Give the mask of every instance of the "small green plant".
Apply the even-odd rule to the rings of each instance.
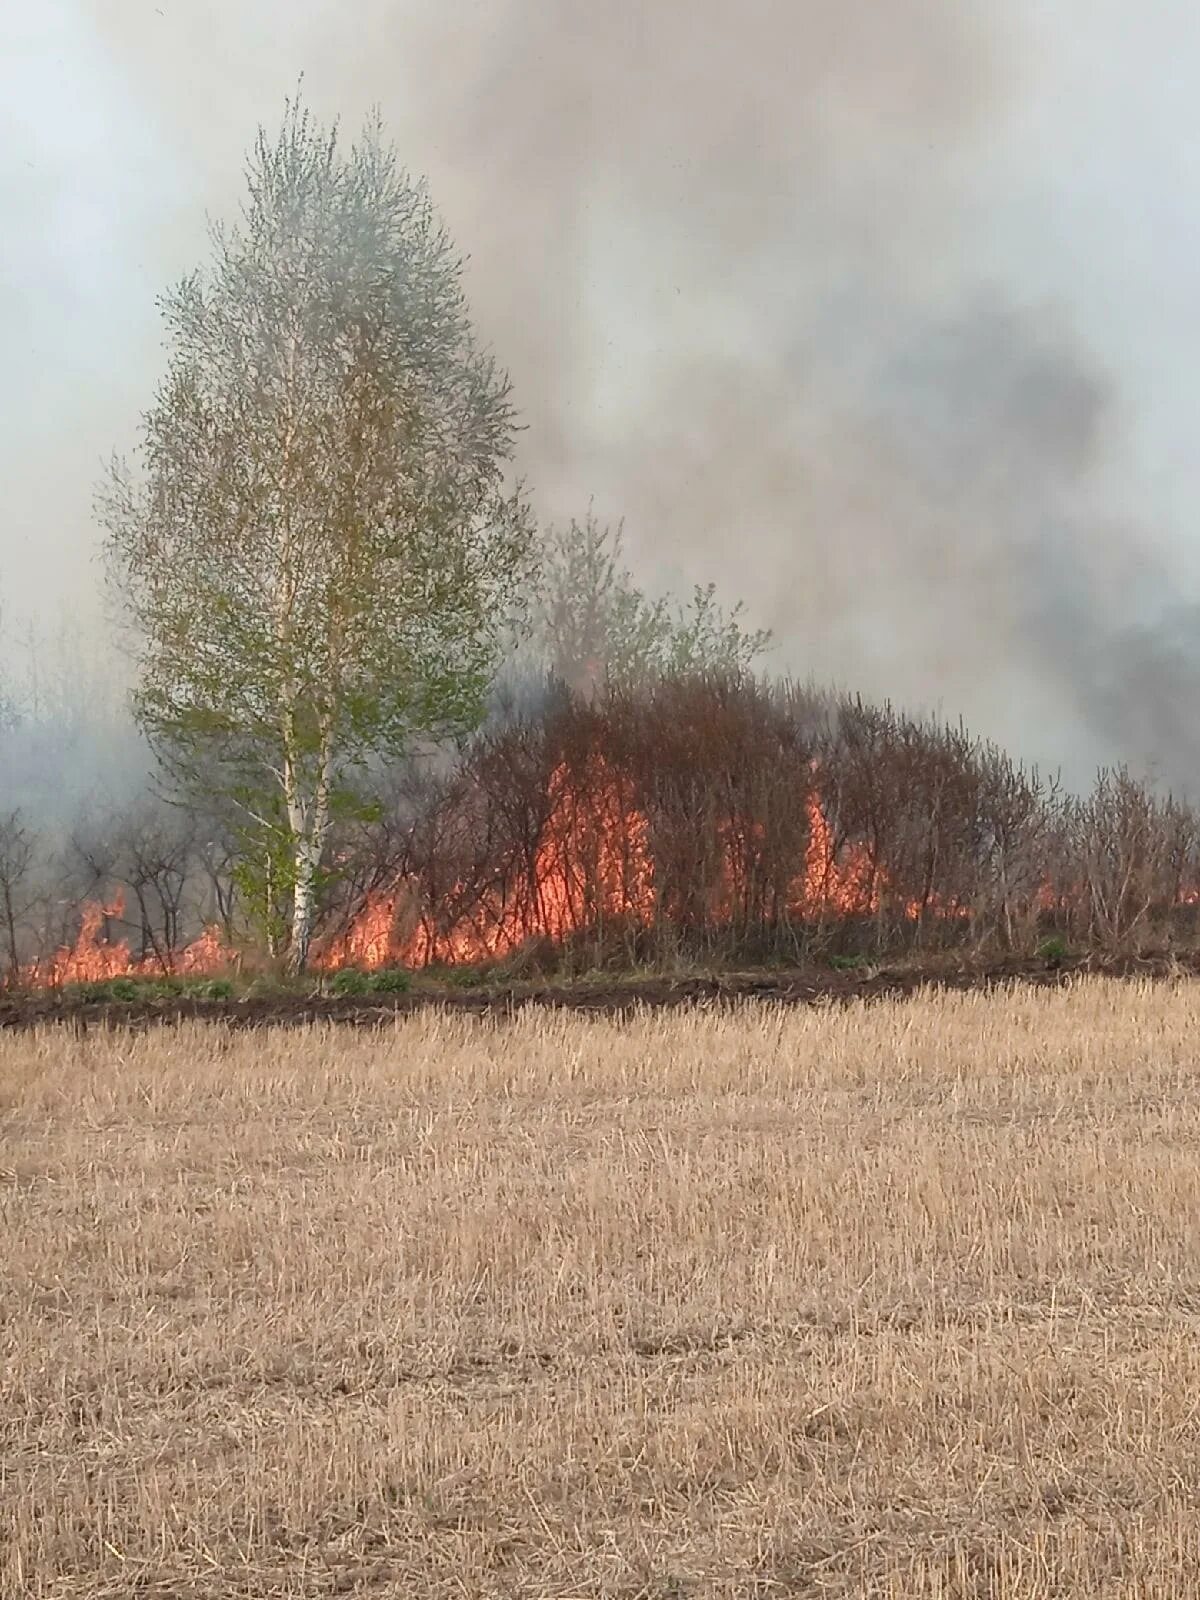
[[[277,973],[270,971],[257,973],[249,979],[242,991],[244,998],[254,1000],[275,999],[286,992],[285,985]]]
[[[208,1001],[224,1001],[233,998],[234,992],[234,984],[227,978],[213,978],[205,981],[197,986],[196,993],[198,998]]]
[[[346,967],[339,970],[333,975],[330,985],[331,991],[335,996],[360,996],[369,993],[371,989],[371,980],[368,974],[355,968]]]
[[[136,1000],[138,996],[138,986],[134,979],[126,977],[116,977],[108,979],[88,980],[66,986],[64,996],[69,999],[94,1003],[125,1002]]]
[[[1043,940],[1036,948],[1036,954],[1039,959],[1050,961],[1059,961],[1065,959],[1068,953],[1067,945],[1064,938],[1056,935]]]
[[[398,994],[408,992],[411,987],[411,977],[407,970],[396,967],[394,968],[384,968],[372,974],[369,981],[371,992],[382,994]]]
[[[138,986],[138,998],[150,1000],[168,1000],[177,997],[184,992],[186,986],[183,979],[171,976],[163,976],[157,978],[141,981]]]
[[[868,965],[868,958],[860,954],[835,954],[830,956],[829,963],[832,968],[839,971],[850,971],[860,969]]]

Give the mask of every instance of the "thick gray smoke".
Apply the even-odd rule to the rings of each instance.
[[[847,0],[361,0],[357,5],[111,0],[31,7],[17,140],[9,142],[23,228],[14,275],[40,341],[24,364],[43,401],[39,422],[3,466],[17,487],[3,561],[39,590],[48,524],[62,565],[85,547],[86,503],[101,452],[125,440],[158,370],[152,294],[203,256],[203,210],[227,215],[238,202],[241,158],[259,120],[274,122],[301,72],[313,108],[353,127],[374,102],[470,257],[470,288],[479,324],[512,374],[526,422],[522,464],[545,517],[596,510],[626,519],[628,547],[651,585],[713,580],[778,634],[777,666],[948,713],[1079,779],[1096,759],[1155,760],[1171,782],[1192,785],[1200,771],[1194,614],[1174,599],[1196,576],[1179,537],[1195,471],[1182,457],[1178,417],[1190,376],[1174,296],[1187,298],[1184,240],[1165,234],[1166,269],[1143,236],[1164,215],[1160,158],[1190,114],[1186,95],[1159,81],[1149,97],[1146,68],[1200,58],[1200,26],[1184,37],[1109,0],[1015,1]],[[1113,132],[1103,96],[1124,90],[1142,109]]]

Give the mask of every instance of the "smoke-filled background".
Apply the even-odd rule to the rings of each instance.
[[[105,456],[129,446],[161,365],[155,295],[206,255],[205,215],[231,216],[240,200],[243,156],[260,120],[274,126],[297,83],[320,116],[341,115],[351,133],[373,103],[470,258],[469,284],[478,324],[512,375],[525,422],[521,463],[542,516],[623,516],[637,574],[652,588],[713,580],[779,638],[769,665],[953,715],[1078,782],[1102,759],[1151,763],[1172,784],[1200,787],[1200,576],[1191,523],[1200,477],[1193,437],[1200,414],[1200,170],[1192,158],[1200,15],[1183,3],[1094,0],[609,0],[288,0],[12,0],[0,22],[0,175],[3,179],[0,576],[9,642],[31,619],[52,632],[71,613],[75,669],[102,674],[114,650],[100,618],[91,495]]]

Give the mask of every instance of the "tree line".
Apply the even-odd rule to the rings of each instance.
[[[1120,772],[1102,774],[1089,798],[1072,798],[963,730],[755,675],[772,641],[703,587],[682,602],[645,595],[623,564],[622,531],[588,514],[555,529],[539,529],[514,466],[519,421],[508,378],[472,327],[459,257],[422,184],[404,171],[376,118],[349,144],[294,102],[274,136],[261,131],[249,158],[240,220],[212,231],[210,259],[161,299],[168,360],[130,462],[114,461],[98,496],[108,571],[134,661],[133,713],[157,765],[156,790],[134,804],[84,818],[53,842],[17,807],[0,810],[0,953],[11,981],[48,948],[70,942],[82,900],[124,891],[120,933],[165,969],[202,924],[297,971],[370,901],[404,883],[413,949],[432,962],[487,943],[502,919],[506,954],[558,928],[558,959],[669,959],[680,952],[773,957],[844,946],[864,951],[951,944],[1030,948],[1050,927],[1105,947],[1161,936],[1185,922],[1197,865],[1193,814]],[[0,739],[14,737],[30,715],[13,695],[0,698]]]

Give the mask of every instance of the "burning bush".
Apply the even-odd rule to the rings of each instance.
[[[1091,796],[1068,797],[961,728],[912,718],[891,708],[741,676],[678,675],[579,696],[560,687],[524,699],[460,750],[427,752],[377,776],[376,802],[334,836],[314,966],[329,972],[371,971],[399,988],[405,969],[523,961],[579,965],[800,959],[818,953],[841,958],[955,946],[1033,953],[1046,937],[1112,952],[1189,936],[1200,891],[1200,835],[1193,813],[1120,772],[1102,774]],[[72,872],[96,888],[54,934],[55,896],[30,893],[27,826],[11,818],[4,879],[9,979],[48,984],[225,971],[237,964],[235,864],[212,826],[123,818],[75,839]]]

